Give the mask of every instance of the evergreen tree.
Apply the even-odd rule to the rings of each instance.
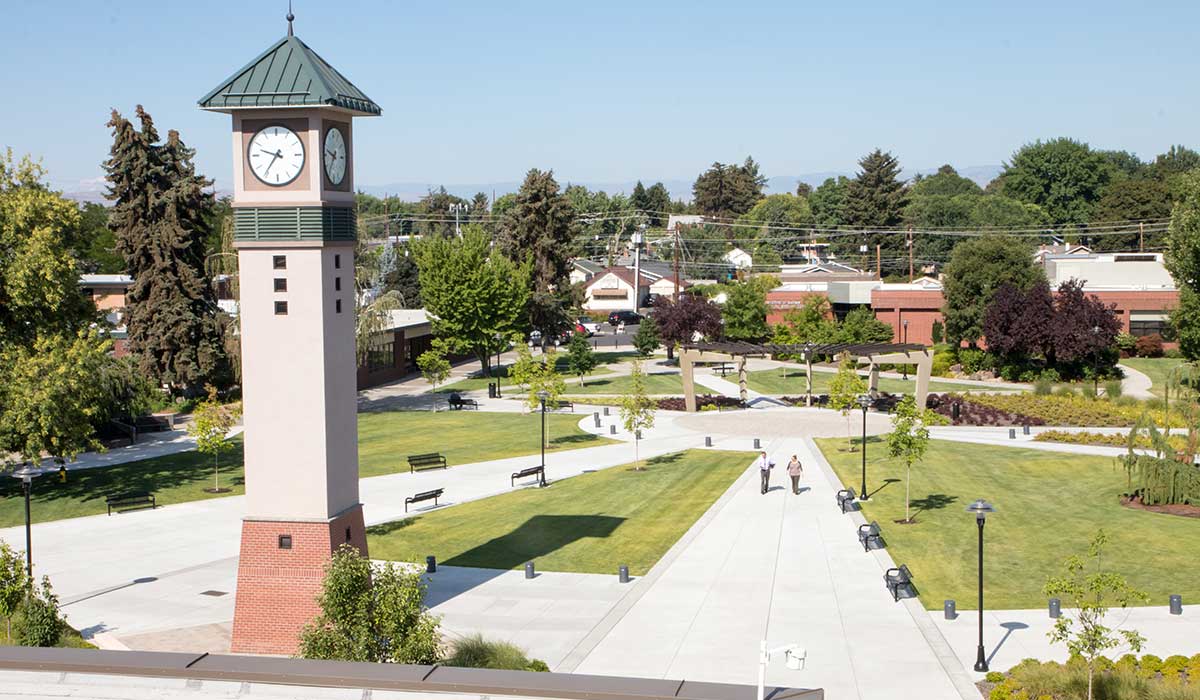
[[[646,317],[639,324],[638,329],[632,340],[633,345],[641,356],[648,357],[662,344],[656,322],[654,317]]]
[[[599,362],[591,346],[584,334],[576,332],[572,336],[568,346],[567,365],[571,373],[579,377],[580,386],[584,386],[584,376],[592,372]]]
[[[867,256],[873,256],[877,246],[882,246],[882,256],[891,259],[899,259],[907,256],[905,235],[894,233],[888,234],[871,232],[872,229],[894,229],[902,225],[904,209],[909,200],[904,183],[899,179],[900,167],[898,160],[889,153],[877,149],[859,161],[860,171],[847,187],[843,216],[846,225],[867,230],[860,239],[860,245],[867,245]]]
[[[630,203],[633,209],[643,211],[650,208],[650,203],[646,189],[640,179],[636,184],[630,197]]]
[[[483,192],[477,192],[474,196],[469,206],[469,218],[471,222],[480,223],[485,223],[490,215],[489,208],[489,197]]]
[[[191,392],[208,383],[223,384],[227,367],[215,296],[204,275],[205,239],[209,232],[206,217],[213,206],[212,194],[204,191],[213,183],[196,173],[192,161],[195,152],[184,145],[177,132],[170,131],[166,142],[161,144],[151,117],[138,105],[139,129],[114,110],[109,125],[115,135],[110,157],[104,164],[109,184],[107,197],[114,202],[109,220],[133,283],[126,297],[126,316],[131,350],[138,355],[140,370],[176,391]]]
[[[724,320],[724,334],[727,339],[736,341],[757,342],[771,334],[766,322],[768,308],[765,298],[766,292],[761,286],[747,282],[733,285],[729,290],[726,302],[722,311]]]
[[[662,182],[657,182],[647,190],[647,209],[655,213],[649,215],[649,225],[655,227],[665,226],[667,221],[666,212],[672,211],[672,204],[668,190]]]
[[[842,226],[845,222],[845,201],[850,180],[842,175],[837,178],[828,178],[819,186],[815,189],[809,199],[815,225],[825,228]]]
[[[760,174],[758,165],[750,156],[740,165],[728,165],[716,162],[704,173],[699,176],[693,186],[693,203],[702,214],[718,217],[737,217],[749,211],[763,195],[763,190],[768,180]]]

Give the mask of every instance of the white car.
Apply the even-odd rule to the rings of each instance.
[[[601,328],[601,323],[586,317],[581,317],[576,320],[576,330],[582,328],[585,335],[590,336],[600,333]]]

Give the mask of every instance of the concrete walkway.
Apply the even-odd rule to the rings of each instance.
[[[1142,372],[1127,365],[1120,364],[1116,365],[1123,371],[1124,376],[1121,382],[1122,396],[1129,396],[1138,399],[1149,399],[1156,398],[1151,389],[1153,384],[1151,378]]]

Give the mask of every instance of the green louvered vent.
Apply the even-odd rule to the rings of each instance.
[[[356,215],[352,208],[309,207],[281,207],[259,208],[235,208],[235,241],[327,240],[354,240],[356,232]]]

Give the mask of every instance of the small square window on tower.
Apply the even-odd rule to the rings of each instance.
[[[334,288],[335,286],[335,291],[341,291],[341,280],[340,276],[336,277],[335,276]]]
[[[273,269],[280,270],[287,269],[286,259],[286,255],[273,255]]]
[[[287,278],[274,278],[274,292],[287,292]]]
[[[285,301],[276,301],[274,304],[274,309],[275,315],[288,315],[288,303]]]
[[[334,265],[335,269],[340,269],[341,267],[341,263],[340,254],[335,254],[334,257]]]
[[[292,549],[292,535],[278,535],[278,549]]]
[[[342,312],[342,304],[341,299],[337,299],[336,301],[335,299],[335,312],[339,314]]]

